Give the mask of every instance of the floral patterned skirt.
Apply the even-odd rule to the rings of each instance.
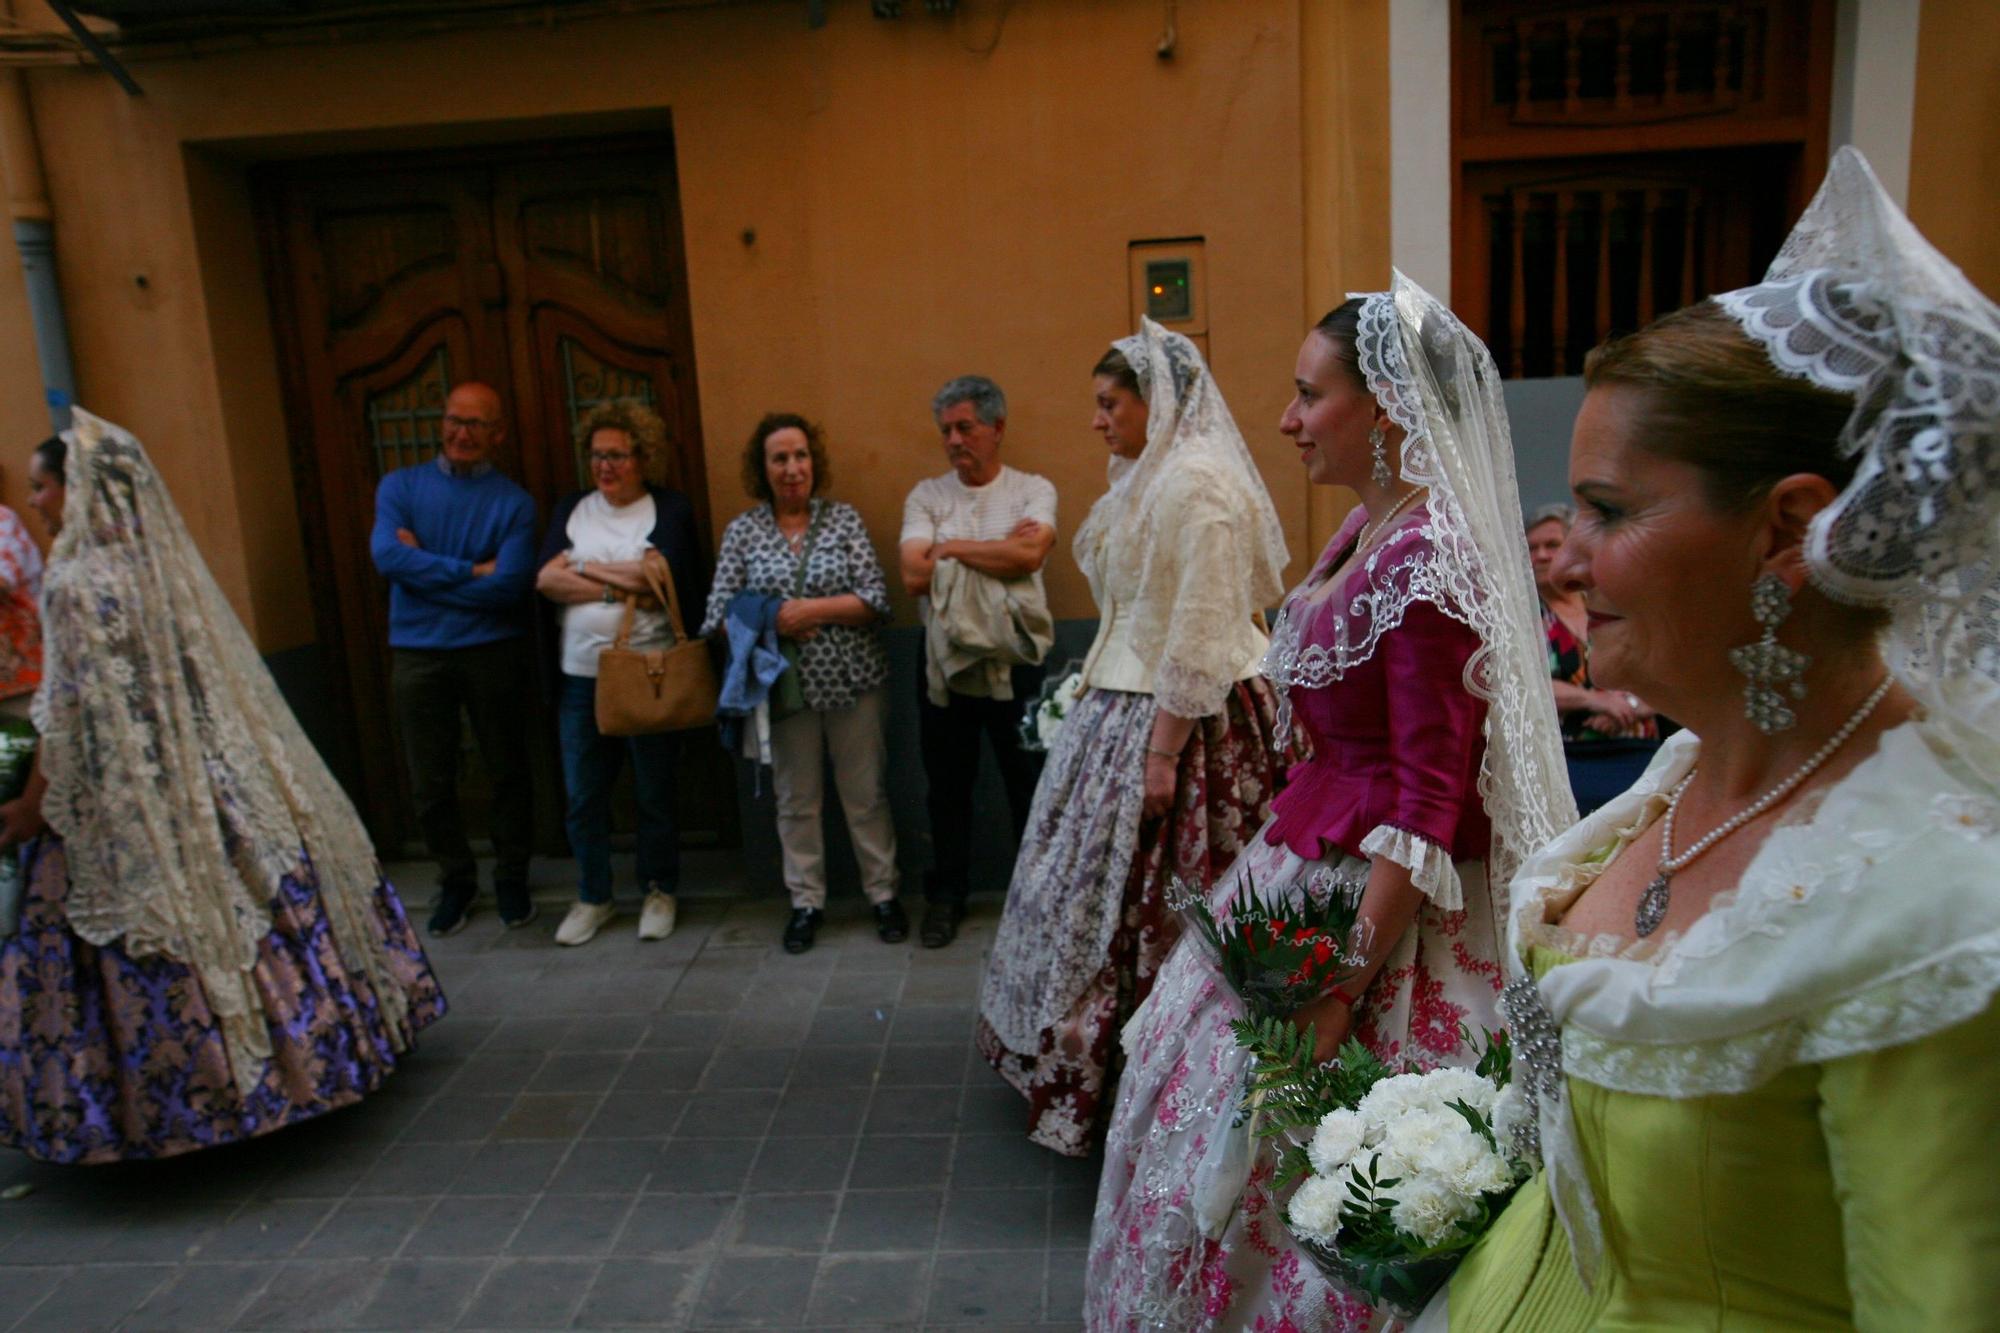
[[[987,978],[976,1042],[983,1055],[1027,1100],[1030,1140],[1068,1156],[1086,1156],[1100,1132],[1118,1067],[1118,1030],[1147,995],[1182,926],[1165,901],[1174,878],[1206,888],[1226,872],[1268,814],[1271,799],[1281,787],[1289,755],[1275,753],[1277,698],[1261,678],[1237,683],[1220,713],[1201,720],[1181,753],[1173,805],[1166,818],[1141,825],[1136,814],[1143,786],[1144,754],[1157,708],[1152,695],[1092,690],[1072,709],[1039,785]],[[1038,1034],[1002,1036],[1006,1023],[996,1021],[995,994],[1022,983],[1042,989],[1049,1019]],[[1050,954],[1075,956],[1083,966],[1048,968]]]
[[[281,881],[272,903],[272,929],[262,942],[253,975],[268,1016],[273,1052],[261,1082],[246,1100],[232,1077],[222,1036],[199,981],[188,967],[164,957],[131,958],[115,945],[93,946],[71,932],[66,914],[67,864],[62,841],[50,833],[25,851],[26,888],[18,934],[0,947],[0,1140],[43,1161],[77,1164],[164,1157],[253,1137],[352,1103],[379,1087],[401,1055],[369,982],[342,962],[308,865]],[[390,969],[408,996],[412,1032],[444,1014],[445,999],[393,889],[384,881],[376,891],[375,910],[385,932]]]
[[[1169,957],[1150,998],[1125,1032],[1127,1066],[1110,1123],[1088,1257],[1085,1316],[1092,1333],[1145,1329],[1192,1333],[1238,1328],[1298,1333],[1376,1329],[1384,1322],[1362,1300],[1327,1279],[1292,1242],[1283,1223],[1272,1148],[1237,1121],[1249,1059],[1229,1028],[1243,1007],[1198,940],[1192,940]],[[1457,864],[1469,910],[1445,912],[1426,902],[1356,1006],[1353,1034],[1383,1060],[1425,1067],[1471,1063],[1474,1053],[1460,1046],[1458,1024],[1478,1032],[1498,1027],[1499,943],[1480,862]],[[1370,862],[1339,851],[1311,862],[1260,835],[1210,897],[1220,920],[1247,878],[1267,898],[1280,889],[1301,893],[1307,877],[1324,865],[1343,885],[1365,885]]]

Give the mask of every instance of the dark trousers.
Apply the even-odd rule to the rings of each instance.
[[[467,648],[439,650],[395,649],[392,660],[392,693],[412,782],[417,818],[431,856],[439,863],[443,892],[469,899],[477,889],[476,867],[465,831],[458,793],[462,708],[469,722],[491,786],[489,832],[496,856],[494,893],[502,915],[516,917],[528,910],[527,875],[534,821],[529,753],[529,729],[533,703],[532,650],[529,639],[517,638]]]
[[[920,656],[917,684],[921,751],[928,787],[928,810],[935,862],[926,884],[926,898],[933,902],[963,901],[969,889],[971,825],[982,734],[990,740],[1007,798],[1017,844],[1025,828],[1044,757],[1019,747],[1019,729],[1025,708],[1040,694],[1045,674],[1043,666],[1016,666],[1010,671],[1014,698],[1008,701],[950,695],[946,707],[929,702],[925,663]]]
[[[675,893],[679,876],[679,843],[673,820],[679,740],[675,732],[626,737],[602,735],[595,722],[595,679],[564,674],[561,678],[558,725],[564,779],[567,790],[566,830],[579,870],[579,899],[585,903],[602,904],[612,902],[612,875],[609,844],[611,789],[628,756],[632,764],[637,815],[637,878],[646,889]]]

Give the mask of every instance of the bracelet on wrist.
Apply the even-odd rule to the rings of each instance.
[[[1327,993],[1328,997],[1338,1001],[1351,1010],[1355,1008],[1358,1002],[1358,998],[1343,988],[1337,986],[1330,989]]]
[[[1148,745],[1147,750],[1148,755],[1177,760],[1181,757],[1181,750],[1168,750]]]

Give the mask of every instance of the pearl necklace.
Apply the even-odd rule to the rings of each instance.
[[[1354,548],[1357,555],[1365,551],[1371,538],[1380,534],[1386,526],[1405,510],[1413,499],[1422,493],[1423,489],[1420,485],[1411,489],[1378,521],[1363,528]]]
[[[1635,913],[1634,927],[1639,938],[1650,936],[1662,923],[1669,906],[1671,878],[1714,845],[1775,805],[1828,761],[1876,709],[1893,685],[1893,677],[1887,675],[1829,740],[1782,781],[1678,855],[1673,854],[1674,824],[1680,802],[1694,776],[1692,769],[1673,790],[1663,817],[1662,855],[1658,863],[1656,876],[1643,892]]]

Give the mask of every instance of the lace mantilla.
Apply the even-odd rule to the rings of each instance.
[[[372,899],[381,876],[361,821],[305,736],[200,556],[142,446],[132,435],[79,409],[76,414],[62,531],[50,553],[44,607],[45,677],[33,706],[47,786],[43,814],[65,841],[70,876],[65,911],[79,937],[99,945],[116,941],[133,957],[164,955],[193,969],[221,1028],[236,1083],[246,1095],[261,1081],[270,1052],[269,1021],[251,974],[280,877],[291,873],[316,886],[343,960],[368,978],[394,1039],[407,1042],[407,993],[393,980]]]
[[[1496,368],[1486,348],[1449,310],[1399,272],[1389,291],[1364,295],[1356,339],[1357,361],[1372,393],[1403,431],[1400,466],[1404,482],[1428,488],[1425,501],[1367,561],[1363,590],[1347,612],[1331,648],[1308,642],[1301,627],[1315,609],[1297,594],[1287,604],[1266,659],[1266,674],[1284,690],[1324,688],[1367,657],[1418,596],[1476,631],[1482,644],[1467,666],[1466,687],[1489,704],[1479,790],[1495,834],[1488,866],[1491,884],[1504,886],[1521,860],[1576,817],[1547,673],[1546,648],[1526,550],[1508,421]]]
[[[2000,684],[2000,541],[2000,310],[1924,239],[1880,186],[1861,154],[1846,146],[1836,154],[1824,183],[1760,284],[1714,298],[1784,372],[1855,398],[1855,411],[1842,432],[1841,449],[1859,457],[1856,475],[1834,504],[1817,516],[1808,533],[1807,560],[1814,581],[1836,599],[1895,607],[1888,654],[1904,681],[1932,707],[1963,706],[1971,697],[1952,683],[1970,678],[1981,684],[1977,704],[1986,720],[2000,715],[1992,687]]]
[[[1138,572],[1131,595],[1130,643],[1135,654],[1154,668],[1161,705],[1182,718],[1213,715],[1247,662],[1234,657],[1238,629],[1284,594],[1283,572],[1289,560],[1280,521],[1256,466],[1211,374],[1192,342],[1146,318],[1139,332],[1113,344],[1133,369],[1148,407],[1147,444],[1138,459],[1111,459],[1109,489],[1093,506],[1074,539],[1076,558],[1095,584],[1103,561],[1125,562]]]

